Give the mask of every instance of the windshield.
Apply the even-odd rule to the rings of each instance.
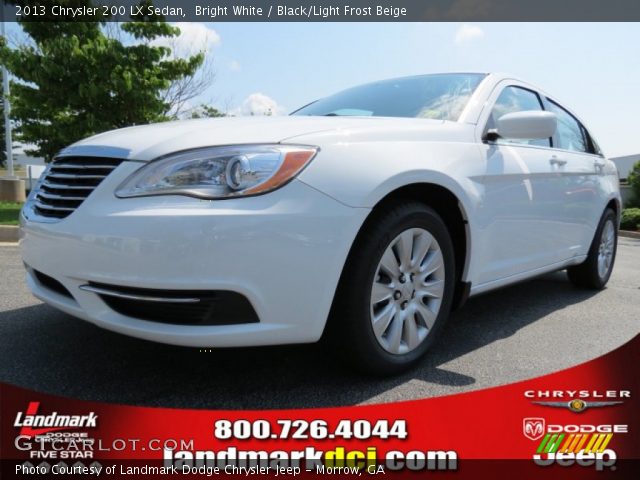
[[[312,103],[296,111],[291,115],[330,116],[369,116],[423,118],[456,121],[459,117],[471,96],[485,75],[463,73],[465,74],[440,74],[409,77],[381,81],[351,88]]]

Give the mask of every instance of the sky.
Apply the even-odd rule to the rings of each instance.
[[[277,114],[285,114],[309,102],[348,87],[375,80],[408,75],[454,71],[504,72],[512,74],[543,89],[575,112],[586,125],[608,156],[620,156],[640,153],[640,127],[638,121],[640,105],[640,25],[630,23],[281,23],[178,23],[183,33],[177,42],[182,52],[205,50],[216,74],[213,83],[193,104],[206,103],[237,115],[267,111]]]
[[[242,112],[265,105],[285,113],[316,99],[348,87],[374,80],[406,75],[454,71],[507,72],[536,85],[576,112],[610,157],[640,153],[640,25],[619,23],[481,23],[469,24],[447,23],[217,23],[205,27],[216,32],[219,41],[212,48],[216,73],[216,80],[203,97],[224,108]]]

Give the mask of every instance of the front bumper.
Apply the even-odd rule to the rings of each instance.
[[[116,199],[112,191],[141,164],[125,161],[68,217],[58,222],[41,223],[31,218],[28,209],[22,219],[21,252],[27,268],[27,282],[34,295],[52,306],[102,327],[132,336],[175,345],[223,347],[315,342],[321,337],[343,265],[354,238],[369,210],[348,207],[299,181],[294,181],[270,194],[248,198],[212,201],[176,196]],[[79,288],[89,283],[168,291],[233,291],[246,297],[258,316],[258,322],[223,325],[181,325],[145,320],[117,313],[98,294]],[[34,275],[34,270],[53,278],[69,291],[71,298],[46,286]]]

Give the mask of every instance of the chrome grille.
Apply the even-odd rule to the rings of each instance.
[[[56,158],[49,166],[33,197],[33,209],[39,215],[44,217],[61,219],[66,217],[76,210],[91,193],[123,160],[114,158],[90,157],[69,156]]]

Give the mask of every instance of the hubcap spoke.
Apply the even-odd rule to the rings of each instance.
[[[393,291],[392,285],[388,285],[377,282],[375,282],[373,286],[372,295],[371,299],[372,303],[377,304],[392,298],[394,290]]]
[[[444,290],[444,280],[434,280],[432,281],[424,282],[420,290],[416,290],[416,296],[436,298],[441,298]]]
[[[415,319],[413,318],[413,314],[405,319],[404,324],[404,329],[403,336],[405,339],[408,349],[411,350],[417,347],[420,342],[418,330]]]
[[[400,270],[407,272],[411,267],[411,261],[413,250],[413,233],[411,230],[407,230],[399,236],[395,245],[397,255],[400,261]]]
[[[426,232],[424,232],[417,237],[414,246],[414,250],[412,259],[411,263],[411,267],[413,268],[422,264],[434,240],[432,236]]]
[[[382,337],[388,328],[393,318],[396,313],[396,308],[394,304],[390,304],[381,311],[377,316],[373,318],[373,325],[374,331],[377,337]]]
[[[420,301],[416,306],[417,313],[420,315],[426,326],[430,330],[433,326],[435,322],[437,316],[438,315],[431,310]]]
[[[390,326],[387,339],[388,339],[388,344],[389,350],[393,353],[399,353],[400,351],[401,344],[403,333],[404,315],[397,315],[393,320]]]
[[[393,278],[397,277],[400,272],[399,265],[391,248],[388,248],[385,252],[380,262],[379,270],[382,269],[385,273]]]
[[[437,241],[427,230],[420,228],[412,228],[404,231],[391,241],[380,258],[371,289],[370,312],[373,332],[380,345],[389,353],[400,355],[409,353],[420,346],[428,335],[438,316],[445,288],[445,271],[443,254]]]
[[[420,268],[420,272],[426,275],[430,275],[434,273],[438,270],[443,267],[443,262],[442,255],[439,249],[429,252],[425,259]]]

